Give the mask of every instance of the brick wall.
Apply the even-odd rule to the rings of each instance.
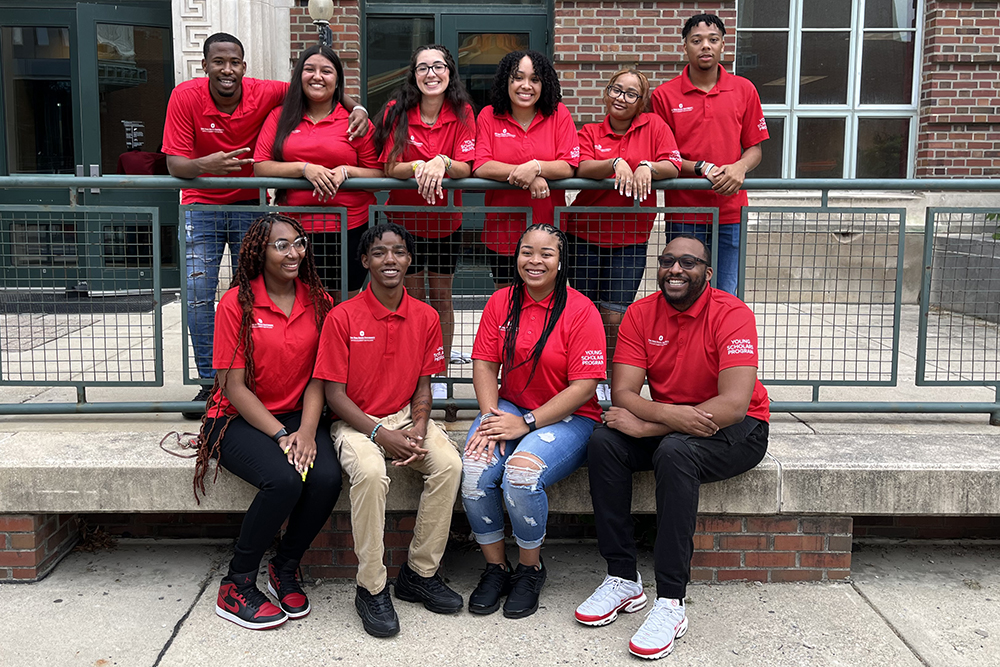
[[[925,7],[922,76],[920,93],[916,175],[920,177],[988,177],[1000,175],[1000,2],[955,2],[928,0]]]
[[[46,514],[42,515],[0,515],[0,581],[30,581],[42,578],[68,553],[79,538],[77,518],[73,515]]]
[[[330,26],[333,36],[333,49],[341,59],[345,72],[345,91],[356,99],[360,99],[360,12],[358,0],[343,0],[335,3],[334,14],[330,21]],[[318,42],[318,32],[307,12],[307,0],[296,0],[295,6],[290,9],[291,33],[291,46],[290,61],[293,66],[302,51]]]
[[[687,18],[699,12],[717,13],[730,28],[736,28],[735,2],[585,2],[556,0],[554,22],[554,58],[563,91],[564,101],[578,124],[600,121],[606,115],[602,100],[603,90],[611,74],[625,66],[635,66],[646,74],[653,88],[680,73],[686,61],[680,49],[682,27]],[[730,61],[734,45],[731,39],[727,44]]]

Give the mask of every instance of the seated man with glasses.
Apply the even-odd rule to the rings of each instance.
[[[630,305],[619,330],[612,377],[612,406],[603,416],[604,425],[594,430],[588,449],[590,483],[600,551],[609,569],[603,584],[575,611],[578,622],[596,627],[613,622],[620,611],[634,612],[646,606],[646,598],[637,568],[637,553],[630,516],[633,472],[653,469],[656,483],[657,529],[654,550],[656,600],[650,613],[629,644],[630,653],[650,660],[666,656],[688,628],[684,599],[689,577],[700,485],[733,477],[757,466],[767,450],[769,408],[767,392],[757,377],[757,332],[753,312],[736,297],[707,284],[712,275],[709,250],[701,240],[692,235],[681,235],[670,242],[660,256],[657,282],[661,290]],[[639,395],[648,378],[651,401]]]

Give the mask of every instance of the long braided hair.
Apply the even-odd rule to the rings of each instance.
[[[528,227],[518,240],[515,260],[519,256],[521,246],[528,233],[535,231],[543,231],[557,238],[560,264],[557,273],[552,298],[547,309],[542,333],[528,358],[518,364],[514,365],[516,341],[518,336],[520,315],[522,310],[525,288],[524,280],[519,271],[515,271],[508,310],[505,322],[505,330],[502,360],[503,373],[505,377],[511,370],[531,361],[531,371],[524,387],[531,383],[547,341],[565,308],[567,300],[568,273],[567,239],[564,232],[549,224],[537,223]]]
[[[256,220],[249,228],[242,240],[237,270],[228,289],[238,289],[238,299],[242,312],[237,344],[228,367],[231,371],[237,354],[243,354],[245,372],[244,381],[249,391],[256,392],[252,331],[254,295],[251,282],[262,274],[266,257],[266,251],[272,227],[276,223],[284,223],[293,228],[297,236],[306,236],[300,221],[281,214],[269,213]],[[197,440],[197,457],[193,484],[196,501],[200,504],[199,493],[206,494],[204,479],[208,470],[210,460],[218,456],[220,444],[231,421],[236,415],[227,415],[224,420],[219,419],[221,408],[215,397],[226,389],[226,380],[220,381],[218,373],[206,408]],[[318,331],[322,330],[323,323],[332,306],[317,272],[311,244],[307,244],[304,256],[300,262],[298,279],[308,287],[315,311],[315,323]],[[222,425],[217,437],[213,439],[211,435],[221,420]],[[208,428],[209,415],[213,424]],[[214,481],[219,473],[216,467]]]

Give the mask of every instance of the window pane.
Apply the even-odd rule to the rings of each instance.
[[[434,43],[434,19],[429,17],[368,17],[367,22],[367,43],[365,52],[367,59],[367,106],[375,112],[383,106],[397,86],[404,82],[407,75],[412,52],[419,46]]]
[[[843,178],[844,142],[846,118],[800,118],[798,122],[796,178]]]
[[[910,118],[859,118],[858,123],[858,148],[856,174],[858,178],[906,178],[907,172]]]
[[[864,27],[869,28],[915,28],[917,0],[866,0],[865,9],[865,18]]]
[[[744,32],[740,31],[737,37],[736,60],[736,73],[751,80],[757,88],[763,104],[785,104],[786,100],[787,43],[788,32]]]
[[[738,28],[787,28],[789,23],[789,0],[742,0],[738,4]]]
[[[803,0],[803,28],[851,28],[851,20],[852,0]]]
[[[912,82],[914,59],[914,32],[865,32],[863,42],[861,92],[860,99],[862,104],[910,104],[912,100]]]
[[[762,158],[760,163],[751,173],[751,178],[781,178],[782,173],[781,169],[783,160],[783,138],[785,121],[783,117],[768,118],[766,120],[770,138],[761,144]]]
[[[799,97],[799,104],[843,104],[847,102],[848,73],[850,34],[846,32],[836,32],[826,33],[819,32],[803,34],[801,53],[801,73]]]
[[[71,93],[71,72],[68,28],[52,27],[3,27],[0,31],[5,108],[9,172],[14,173],[74,173],[73,103]]]
[[[500,61],[508,52],[529,49],[529,33],[468,33],[460,32],[458,36],[459,42],[458,64],[459,75],[471,97],[477,111],[492,103],[490,97],[493,79]]]

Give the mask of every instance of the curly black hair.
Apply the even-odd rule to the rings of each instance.
[[[555,113],[562,98],[561,89],[554,66],[546,56],[534,50],[509,52],[500,62],[494,76],[491,93],[492,110],[495,117],[511,113],[512,107],[509,91],[509,82],[516,71],[521,60],[526,56],[531,60],[535,75],[540,79],[542,86],[541,93],[535,107],[544,116],[550,116]]]
[[[359,240],[356,257],[359,262],[363,256],[367,255],[372,245],[386,233],[395,233],[403,240],[410,255],[415,257],[415,243],[413,235],[398,223],[386,222],[367,228]]]
[[[701,23],[711,26],[716,26],[724,37],[726,34],[726,29],[722,21],[717,15],[703,13],[692,16],[688,19],[682,29],[682,40],[685,40],[692,29]]]

